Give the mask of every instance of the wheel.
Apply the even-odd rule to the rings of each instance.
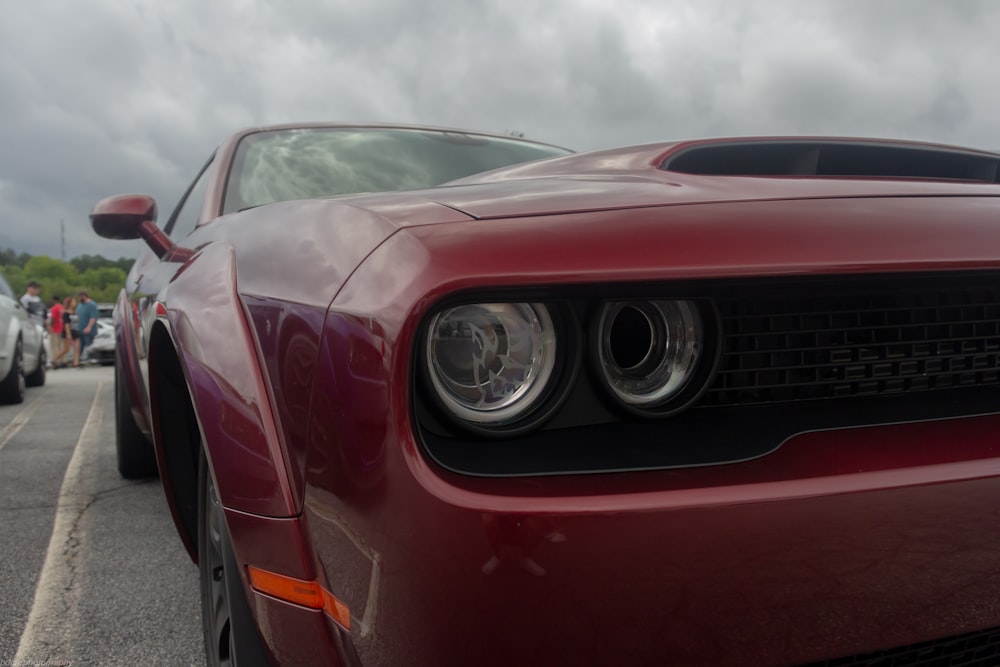
[[[18,338],[15,345],[14,354],[9,372],[0,383],[0,402],[7,403],[20,403],[24,400],[26,388],[26,382],[24,374],[23,355],[23,344],[22,339]]]
[[[26,386],[36,387],[45,385],[46,376],[46,366],[48,362],[44,348],[39,351],[38,364],[36,370],[25,377]]]
[[[261,639],[254,622],[232,547],[222,508],[203,451],[199,463],[198,546],[203,635],[208,666],[252,667],[270,665]]]
[[[116,366],[115,375],[115,425],[117,462],[120,475],[126,479],[139,479],[157,476],[157,467],[154,450],[151,443],[138,427],[132,414],[121,367]]]

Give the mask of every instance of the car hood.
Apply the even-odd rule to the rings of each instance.
[[[941,264],[995,266],[1000,226],[996,224],[1000,184],[996,183],[1000,154],[898,142],[809,140],[741,141],[645,145],[538,161],[482,174],[431,189],[281,202],[226,216],[196,231],[197,244],[219,239],[236,246],[240,292],[308,303],[329,303],[356,269],[395,236],[416,240],[417,265],[440,255],[442,265],[467,255],[481,262],[481,253],[469,253],[468,248],[517,248],[517,255],[554,272],[561,256],[573,264],[566,271],[593,274],[609,254],[622,258],[607,273],[621,277],[623,269],[639,271],[638,277],[663,275],[663,266],[676,267],[687,275],[804,270],[844,270],[861,265],[931,269]],[[406,262],[392,260],[380,274],[399,271]],[[564,253],[567,239],[573,239],[574,253]],[[967,199],[957,216],[956,197]],[[535,273],[521,271],[524,280],[540,277]],[[286,267],[277,258],[295,258]],[[644,209],[638,216],[625,209]]]
[[[695,178],[665,173],[660,178],[643,178],[620,175],[560,177],[439,188],[428,199],[474,218],[483,219],[677,205],[801,199],[984,196],[1000,196],[1000,186],[934,182],[914,182],[842,179],[803,179],[760,177],[733,177]]]
[[[426,193],[430,200],[478,219],[688,204],[795,199],[879,197],[1000,196],[1000,156],[987,152],[932,144],[866,139],[791,138],[741,138],[653,144],[580,154],[518,165],[469,177]]]

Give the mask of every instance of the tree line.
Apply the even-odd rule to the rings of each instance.
[[[134,259],[123,257],[113,261],[98,255],[82,255],[67,261],[56,259],[43,255],[33,256],[5,248],[0,250],[0,271],[17,295],[24,293],[27,283],[32,280],[41,284],[40,296],[47,306],[54,296],[75,296],[80,290],[86,290],[92,299],[98,302],[115,303]]]

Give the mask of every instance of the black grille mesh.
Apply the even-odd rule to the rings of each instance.
[[[855,397],[1000,383],[1000,290],[951,288],[880,291],[832,292],[820,287],[812,294],[717,300],[725,340],[719,373],[702,404],[732,405],[829,398]]]
[[[816,663],[808,667],[981,667],[994,667],[1000,664],[1000,627],[978,632],[871,653]]]

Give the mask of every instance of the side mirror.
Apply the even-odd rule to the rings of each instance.
[[[137,239],[141,237],[140,229],[143,222],[148,221],[155,223],[157,216],[157,208],[154,198],[144,195],[118,195],[103,199],[95,205],[90,215],[91,223],[94,230],[99,236],[110,239],[123,240]]]
[[[157,213],[157,207],[154,199],[146,195],[116,195],[97,202],[90,215],[92,227],[100,237],[117,240],[128,240],[142,238],[158,257],[166,261],[184,262],[194,254],[191,250],[175,245],[155,224]]]

